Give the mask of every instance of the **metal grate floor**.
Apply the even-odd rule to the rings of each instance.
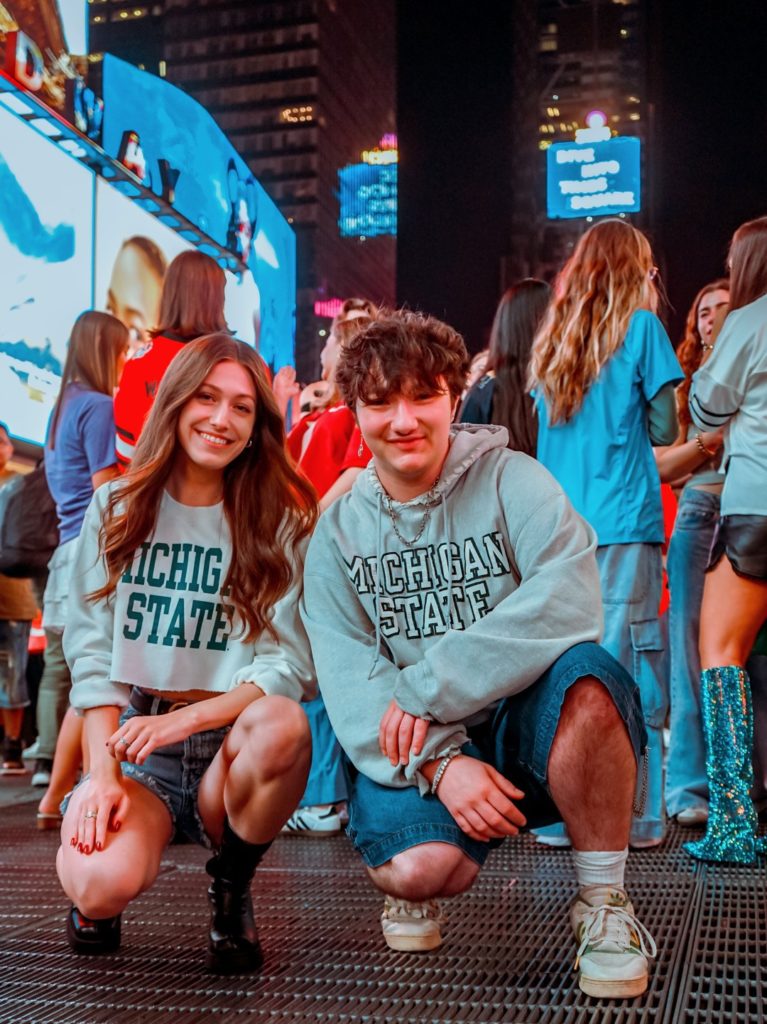
[[[512,1024],[689,1024],[723,1021],[747,1024],[765,1019],[763,975],[767,945],[763,898],[767,881],[767,866],[750,869],[697,864],[680,847],[691,834],[675,827],[663,848],[630,856],[628,883],[637,910],[657,941],[659,951],[646,996],[625,1002],[596,1001],[578,991],[573,970],[574,945],[566,919],[573,886],[568,852],[538,847],[528,836],[496,850],[471,893],[449,902],[444,945],[434,953],[418,955],[390,952],[382,942],[378,921],[381,902],[345,838],[315,839],[288,837],[278,840],[259,869],[253,892],[266,963],[260,979],[219,979],[204,973],[202,962],[208,918],[203,851],[188,846],[170,847],[158,883],[124,912],[122,951],[114,957],[74,958],[66,947],[61,923],[67,906],[53,867],[57,836],[34,831],[33,805],[21,803],[0,810],[0,1024],[94,1024],[213,1021],[223,1017],[275,1023],[317,1020],[329,1024],[409,1024],[413,1022],[508,1022]]]

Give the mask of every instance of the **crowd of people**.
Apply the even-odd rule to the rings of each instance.
[[[587,230],[553,284],[523,280],[503,294],[481,364],[473,368],[461,335],[432,317],[348,299],[332,324],[322,356],[322,380],[302,390],[289,367],[271,377],[259,355],[225,328],[223,272],[203,253],[183,253],[167,267],[152,340],[129,358],[129,330],[109,313],[84,312],[74,326],[45,450],[45,467],[61,530],[41,599],[47,651],[37,704],[36,781],[48,785],[37,812],[38,828],[62,828],[56,869],[71,904],[66,935],[75,953],[116,952],[121,942],[121,911],[156,879],[165,845],[182,835],[207,849],[211,914],[206,966],[218,974],[256,971],[263,961],[249,889],[259,863],[278,833],[348,834],[383,899],[382,933],[392,950],[431,951],[442,942],[444,900],[470,889],[492,847],[528,828],[542,844],[570,847],[577,889],[570,911],[581,990],[596,997],[633,997],[645,991],[655,944],[634,910],[623,879],[629,850],[654,848],[664,840],[668,815],[706,832],[685,846],[697,858],[752,865],[761,851],[756,801],[764,795],[762,714],[767,589],[767,217],[739,227],[729,247],[728,276],[705,285],[695,297],[676,353],[659,317],[658,273],[647,237],[623,219],[604,219]],[[25,650],[39,598],[29,582],[0,577],[0,688],[5,772],[21,772]],[[7,427],[0,425],[0,486],[12,451]],[[669,543],[662,494],[679,506]],[[671,607],[661,615],[664,559]]]

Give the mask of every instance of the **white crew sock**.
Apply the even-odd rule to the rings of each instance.
[[[628,846],[619,851],[580,851],[572,848],[572,860],[575,870],[577,882],[580,888],[595,885],[603,885],[624,888],[624,874],[628,853]]]

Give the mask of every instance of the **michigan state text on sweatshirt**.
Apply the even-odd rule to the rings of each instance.
[[[452,429],[450,449],[437,488],[439,499],[418,542],[411,547],[401,542],[385,509],[383,491],[372,466],[360,475],[351,491],[322,514],[307,553],[302,614],[310,639],[320,688],[338,740],[360,772],[382,784],[397,787],[413,784],[426,788],[418,766],[467,741],[465,724],[480,720],[494,703],[533,684],[571,645],[601,638],[602,610],[593,531],[574,510],[553,477],[533,459],[506,449],[506,428],[463,425]],[[408,713],[433,720],[422,752],[404,767],[393,767],[378,749],[378,725],[392,697]],[[416,537],[425,512],[423,497],[395,506],[398,532],[407,538]]]
[[[300,558],[296,560],[292,587],[274,609],[273,621],[280,641],[276,642],[266,633],[250,644],[242,640],[242,622],[234,612],[223,586],[231,556],[231,542],[223,505],[192,507],[178,503],[166,492],[162,495],[156,526],[151,536],[136,551],[132,565],[118,582],[115,593],[108,601],[89,602],[87,596],[106,582],[105,566],[98,553],[98,534],[110,488],[110,484],[97,490],[86,515],[75,558],[64,647],[72,674],[71,704],[79,710],[102,705],[127,705],[129,684],[172,693],[193,690],[224,692],[244,682],[254,682],[268,694],[281,694],[297,700],[315,695],[314,676],[307,640],[298,613],[301,578]]]

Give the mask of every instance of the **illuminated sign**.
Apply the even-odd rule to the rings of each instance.
[[[371,150],[366,150],[361,153],[361,158],[364,163],[375,165],[389,165],[398,163],[398,148],[397,135],[392,133],[387,133],[380,138],[378,146]]]
[[[315,316],[329,318],[331,319],[338,315],[343,305],[343,299],[335,297],[330,299],[315,301],[313,309]]]
[[[340,204],[339,227],[341,236],[364,238],[386,235],[397,235],[397,165],[378,165],[361,163],[348,166],[339,170],[339,196]]]
[[[608,129],[592,128],[582,132],[600,133],[599,139],[590,136],[592,141],[581,140],[582,134],[577,142],[552,144],[547,151],[547,215],[551,219],[609,215],[639,211],[641,207],[641,143],[637,137],[616,137],[602,140],[601,132]]]

